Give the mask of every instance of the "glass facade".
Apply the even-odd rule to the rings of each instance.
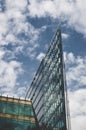
[[[0,100],[0,130],[32,130],[37,127],[36,120],[33,110],[32,103],[30,101],[17,99],[5,97],[2,97],[1,95]]]
[[[64,82],[63,71],[63,56],[62,52],[61,35],[61,31],[62,30],[58,29],[55,34],[48,50],[45,57],[44,58],[41,63],[36,74],[28,91],[26,95],[26,98],[28,98],[32,100],[33,106],[35,110],[36,115],[39,122],[40,125],[42,122],[48,125],[51,125],[54,130],[67,130],[66,110],[65,103],[65,92],[64,88],[65,88]]]

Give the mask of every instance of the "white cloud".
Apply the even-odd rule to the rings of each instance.
[[[67,0],[60,0],[60,3],[59,0],[40,0],[42,1],[35,0],[31,0],[29,6],[28,4],[29,14],[32,17],[45,17],[49,16],[55,19],[57,19],[57,18],[62,21],[67,21],[68,25],[73,28],[75,28],[75,30],[83,34],[84,34],[85,37],[86,35],[86,21],[85,23],[86,19],[85,15],[86,9],[86,0],[80,1],[82,0],[73,0],[75,1]],[[39,12],[38,10],[39,8]]]
[[[74,54],[72,52],[68,53],[64,52],[64,60],[67,65],[72,64],[70,63],[75,63],[76,62],[75,59],[76,61]]]
[[[0,87],[3,88],[4,91],[4,88],[2,87],[8,88],[6,89],[11,88],[13,88],[16,84],[17,79],[19,75],[23,72],[21,66],[21,64],[19,62],[15,61],[5,62],[7,61],[0,60]]]
[[[71,119],[72,125],[71,124],[71,129],[73,130],[77,129],[75,130],[86,130],[86,122],[85,124],[86,120],[86,116],[84,115],[80,115],[82,116],[78,116],[76,117]],[[81,107],[81,106],[80,105],[80,107]],[[79,108],[78,107],[78,109],[79,109]]]
[[[84,89],[79,89],[75,91],[70,92],[72,91],[69,92],[70,103],[71,117],[73,118],[77,116],[84,115],[86,115],[86,110],[85,112],[86,108],[86,89],[82,88]]]
[[[3,94],[2,96],[7,96],[16,98],[20,98],[25,99],[24,97],[26,93],[26,86],[17,86],[17,88],[11,88],[13,89],[8,88],[7,90],[7,88],[3,88],[4,93]],[[16,94],[16,92],[17,92],[17,93]]]
[[[68,39],[70,36],[68,34],[64,33],[62,33],[62,39]]]
[[[78,56],[76,58],[72,52],[68,53],[64,53],[64,57],[66,65],[67,72],[66,73],[67,80],[68,86],[70,89],[72,86],[73,89],[77,89],[82,87],[86,85],[86,57],[82,57]]]
[[[0,12],[0,26],[1,24],[0,31],[0,46],[2,46],[10,44],[13,46],[15,46],[14,50],[14,54],[18,52],[19,55],[19,52],[15,50],[18,50],[20,46],[23,48],[18,51],[20,51],[24,54],[26,55],[27,52],[27,55],[31,58],[33,56],[29,56],[33,54],[34,56],[36,47],[38,47],[38,42],[37,42],[39,37],[40,31],[39,29],[35,29],[29,22],[27,19],[27,1],[25,0],[21,0],[21,3],[20,0],[13,0],[15,1],[10,0],[6,0],[5,5],[5,10],[4,12]],[[28,55],[28,54],[27,48],[31,48],[34,50]]]
[[[20,87],[20,86],[16,89],[18,90],[15,90],[15,96],[18,97],[24,98],[26,94],[26,89],[27,91],[26,86]],[[16,91],[18,92],[16,95]]]
[[[27,6],[27,1],[25,0],[21,0],[21,3],[20,0],[14,0],[13,2],[10,0],[6,0],[7,9],[10,9],[14,10],[12,9],[24,11],[26,6]]]
[[[0,51],[0,60],[4,57],[5,51],[4,52],[2,48]]]
[[[71,124],[72,130],[76,130],[74,129],[78,130],[82,130],[81,129],[85,130],[86,128],[86,123],[85,125],[86,119],[86,89],[80,89],[78,90],[73,92],[69,92],[70,103],[69,106],[70,104],[71,118]]]
[[[81,129],[85,130],[86,128],[86,123],[85,125],[86,119],[86,87],[85,89],[86,83],[86,57],[75,56],[72,52],[69,53],[65,52],[64,54],[64,58],[66,65],[65,64],[66,68],[67,85],[68,89],[69,105],[70,109],[71,121],[71,129],[73,130],[77,129],[75,130],[83,130]]]
[[[37,61],[38,60],[40,61],[44,58],[45,54],[41,52],[37,57]]]
[[[17,82],[17,80],[21,73],[22,74],[23,73],[22,64],[20,62],[13,60],[12,60],[8,62],[4,60],[5,54],[6,53],[8,52],[3,49],[1,49],[0,52],[0,93],[1,93],[5,94],[9,92],[10,93],[12,93],[12,91],[15,87]]]
[[[3,95],[18,96],[24,96],[26,86],[25,84],[25,88],[23,84],[21,87],[21,83],[22,81],[18,82],[19,78],[23,76],[22,74],[23,72],[22,65],[20,62],[16,61],[16,57],[18,60],[18,54],[22,53],[23,55],[27,56],[32,59],[36,56],[36,52],[35,51],[38,46],[39,48],[38,41],[37,43],[40,33],[46,29],[46,26],[41,27],[43,28],[37,29],[32,25],[29,22],[27,18],[27,0],[13,0],[15,1],[9,0],[5,0],[5,10],[0,12],[0,93],[3,93]],[[17,83],[19,82],[19,84]],[[17,90],[17,94],[16,92]]]
[[[24,81],[22,85],[21,86],[19,82],[16,82],[15,86],[10,88],[11,87],[5,87],[1,88],[2,94],[2,96],[7,96],[8,94],[9,97],[20,98],[25,99],[26,92],[28,87],[28,82]]]
[[[45,31],[47,28],[47,26],[45,25],[41,27],[40,31]]]

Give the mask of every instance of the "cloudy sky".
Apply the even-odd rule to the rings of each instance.
[[[0,94],[12,96],[17,97],[24,97],[27,89],[29,86],[38,67],[47,50],[51,40],[56,30],[58,24],[61,23],[62,37],[62,41],[63,47],[66,73],[68,92],[70,109],[71,119],[71,126],[72,130],[86,130],[86,74],[86,0],[0,0]]]

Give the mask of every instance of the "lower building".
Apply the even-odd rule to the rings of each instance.
[[[17,99],[6,97],[0,96],[0,130],[34,130],[38,128],[38,126],[34,111],[32,106],[32,102],[27,100],[23,100]]]

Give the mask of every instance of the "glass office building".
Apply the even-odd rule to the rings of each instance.
[[[67,125],[67,113],[66,94],[64,73],[62,48],[61,34],[61,30],[59,29],[58,29],[55,34],[53,38],[49,48],[43,60],[42,60],[40,65],[28,91],[26,95],[27,100],[28,98],[32,101],[35,112],[36,113],[39,124],[43,123],[42,122],[48,125],[51,125],[53,129],[54,130],[68,130]]]
[[[37,129],[37,124],[34,112],[31,101],[17,99],[5,97],[0,96],[0,130],[35,130],[36,127]]]

